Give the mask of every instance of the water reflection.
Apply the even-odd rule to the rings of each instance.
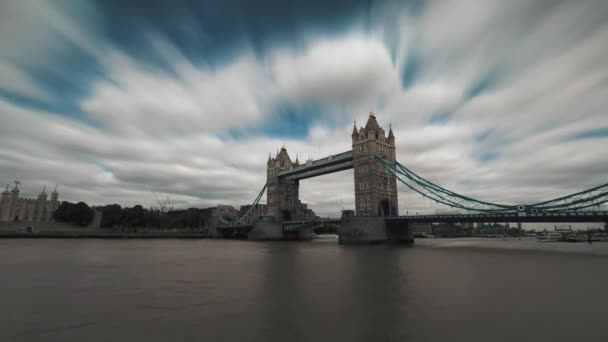
[[[438,341],[442,340],[485,341],[533,340],[538,341],[608,341],[602,319],[608,315],[605,297],[608,280],[605,256],[486,248],[442,247],[441,243],[432,248],[421,246],[410,248],[389,245],[344,247],[334,243],[321,243],[169,240],[0,240],[0,296],[0,341],[157,341],[178,340],[241,341]]]
[[[370,341],[382,336],[392,340],[402,340],[408,336],[408,306],[410,302],[408,291],[407,274],[399,263],[399,254],[403,249],[393,246],[365,246],[353,247],[333,246],[329,248],[322,244],[300,244],[296,246],[287,243],[274,246],[267,251],[263,265],[264,278],[258,297],[262,299],[260,307],[261,320],[257,320],[257,335],[261,341],[271,337],[278,340],[306,341],[314,339],[321,334],[329,340]]]

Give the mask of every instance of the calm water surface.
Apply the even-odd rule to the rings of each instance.
[[[9,240],[0,240],[0,341],[351,341],[608,341],[608,244],[539,247],[535,241],[422,240],[413,248],[385,245],[344,247],[329,239],[306,243],[209,240]]]

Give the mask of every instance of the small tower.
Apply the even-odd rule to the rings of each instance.
[[[56,184],[54,190],[51,194],[51,198],[50,201],[48,214],[47,221],[51,221],[53,218],[52,216],[55,211],[59,206],[58,195],[57,189],[57,185]]]
[[[58,197],[57,186],[56,184],[54,190],[51,194],[51,200],[52,210],[54,210],[57,208],[53,205],[56,204],[57,204],[58,207]]]
[[[46,187],[45,185],[41,193],[39,194],[35,203],[34,210],[31,214],[31,220],[34,221],[46,221],[47,211],[47,200]]]
[[[10,193],[9,190],[9,185],[7,184],[5,190],[1,193],[0,200],[0,221],[4,221],[8,220],[9,200]]]
[[[398,215],[398,204],[396,184],[396,178],[385,170],[383,166],[374,157],[379,156],[390,164],[394,164],[396,159],[395,146],[395,138],[391,128],[387,137],[383,128],[378,124],[375,113],[370,112],[366,125],[357,132],[355,127],[353,131],[353,161],[355,184],[356,216],[381,216]]]
[[[19,193],[20,191],[18,187],[20,183],[19,181],[14,181],[15,185],[13,189],[11,191],[9,196],[8,215],[8,220],[12,221],[18,214],[17,211],[17,204],[19,200]]]
[[[47,200],[46,187],[47,186],[44,186],[42,191],[43,192],[39,193],[37,200],[40,201],[45,201]]]

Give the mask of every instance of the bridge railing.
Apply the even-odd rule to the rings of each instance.
[[[572,216],[608,216],[608,211],[568,211],[564,212],[552,212],[532,213],[528,214],[510,213],[482,214],[439,214],[417,215],[386,216],[387,218],[430,217],[448,218],[457,217],[526,217],[549,217]]]

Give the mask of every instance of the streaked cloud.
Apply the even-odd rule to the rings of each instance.
[[[372,108],[386,129],[390,122],[397,137],[398,159],[417,173],[455,191],[498,202],[538,201],[607,182],[608,156],[602,151],[608,140],[608,69],[604,60],[608,50],[608,6],[602,1],[460,1],[371,2],[323,4],[315,2],[285,5],[283,16],[269,16],[269,3],[230,5],[151,2],[139,12],[136,5],[107,1],[83,4],[65,1],[26,1],[0,4],[0,181],[9,182],[17,176],[32,195],[45,184],[59,184],[63,198],[99,204],[110,203],[155,205],[151,191],[171,197],[178,206],[210,206],[219,203],[246,204],[248,197],[253,199],[265,181],[265,160],[284,143],[293,158],[315,158],[348,150],[353,119],[361,126]],[[354,207],[352,171],[301,182],[301,198],[322,215],[336,215],[341,207]],[[399,197],[402,210],[421,211],[434,209],[403,189]]]

